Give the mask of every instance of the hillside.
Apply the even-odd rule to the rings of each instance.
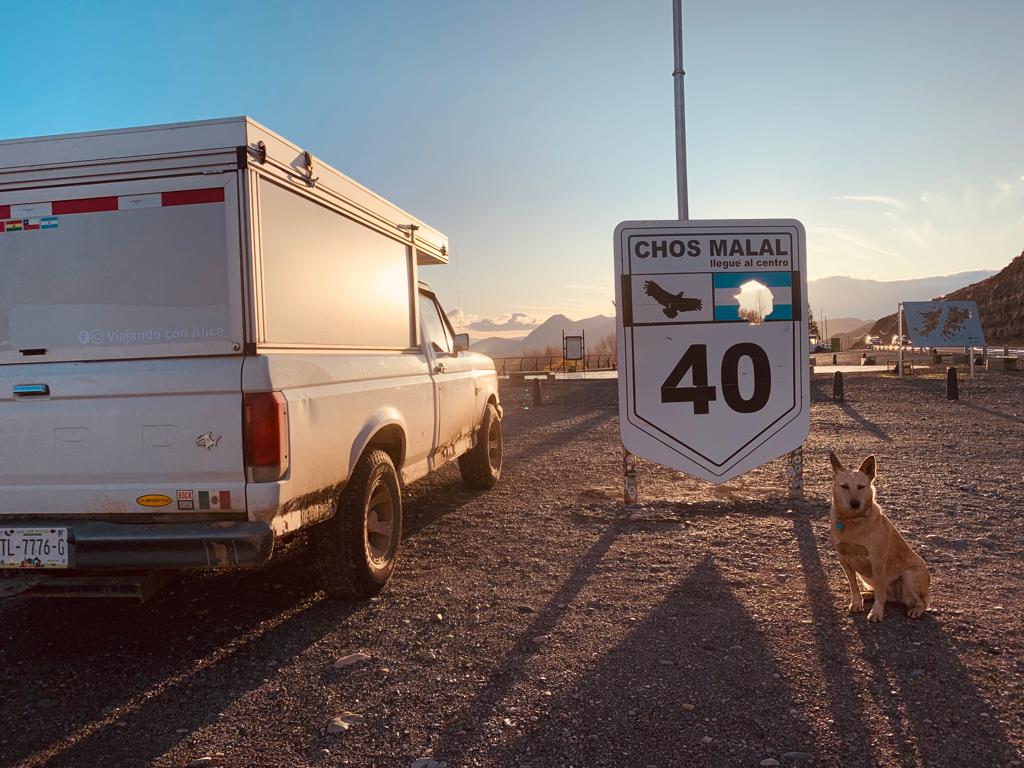
[[[843,350],[866,348],[866,343],[865,338],[874,325],[874,321],[868,321],[844,333],[837,334],[841,340]]]
[[[870,324],[872,322],[854,317],[840,317],[836,318],[828,317],[824,320],[816,317],[815,319],[823,336],[831,337],[844,335],[866,324]]]
[[[928,300],[936,296],[941,296],[994,275],[993,270],[979,270],[946,275],[894,281],[863,279],[841,276],[828,277],[808,281],[808,297],[816,317],[822,309],[829,317],[876,318],[889,313],[902,301],[913,301]],[[829,324],[832,333],[831,320]]]
[[[472,351],[480,353],[494,358],[519,356],[521,348],[522,339],[495,337],[493,336],[477,340],[472,338],[470,346]]]
[[[1020,255],[1014,258],[1004,269],[988,278],[938,297],[950,300],[974,300],[978,306],[987,342],[991,346],[1017,345],[1024,344],[1024,250]],[[898,332],[896,312],[880,318],[873,326],[870,333],[889,339]]]

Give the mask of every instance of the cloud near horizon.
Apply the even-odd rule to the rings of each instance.
[[[499,315],[493,318],[483,318],[476,315],[462,314],[462,323],[468,330],[495,332],[518,331],[529,331],[541,324],[545,318],[538,317],[520,312],[514,312],[509,314]],[[454,322],[458,321],[461,310],[457,307],[448,312],[449,318]]]

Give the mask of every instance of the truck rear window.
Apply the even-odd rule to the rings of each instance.
[[[240,322],[232,322],[229,292],[229,255],[224,187],[74,198],[38,203],[0,204],[0,363],[212,353],[227,350]]]

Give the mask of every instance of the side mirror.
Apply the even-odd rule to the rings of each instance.
[[[470,345],[469,334],[465,333],[454,335],[454,347],[456,355],[457,353],[468,351]]]

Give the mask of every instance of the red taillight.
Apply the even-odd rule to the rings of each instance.
[[[288,448],[288,417],[286,400],[280,392],[246,393],[243,400],[244,416],[244,439],[245,461],[249,480],[253,482],[272,482],[281,479],[287,472],[289,463]]]

